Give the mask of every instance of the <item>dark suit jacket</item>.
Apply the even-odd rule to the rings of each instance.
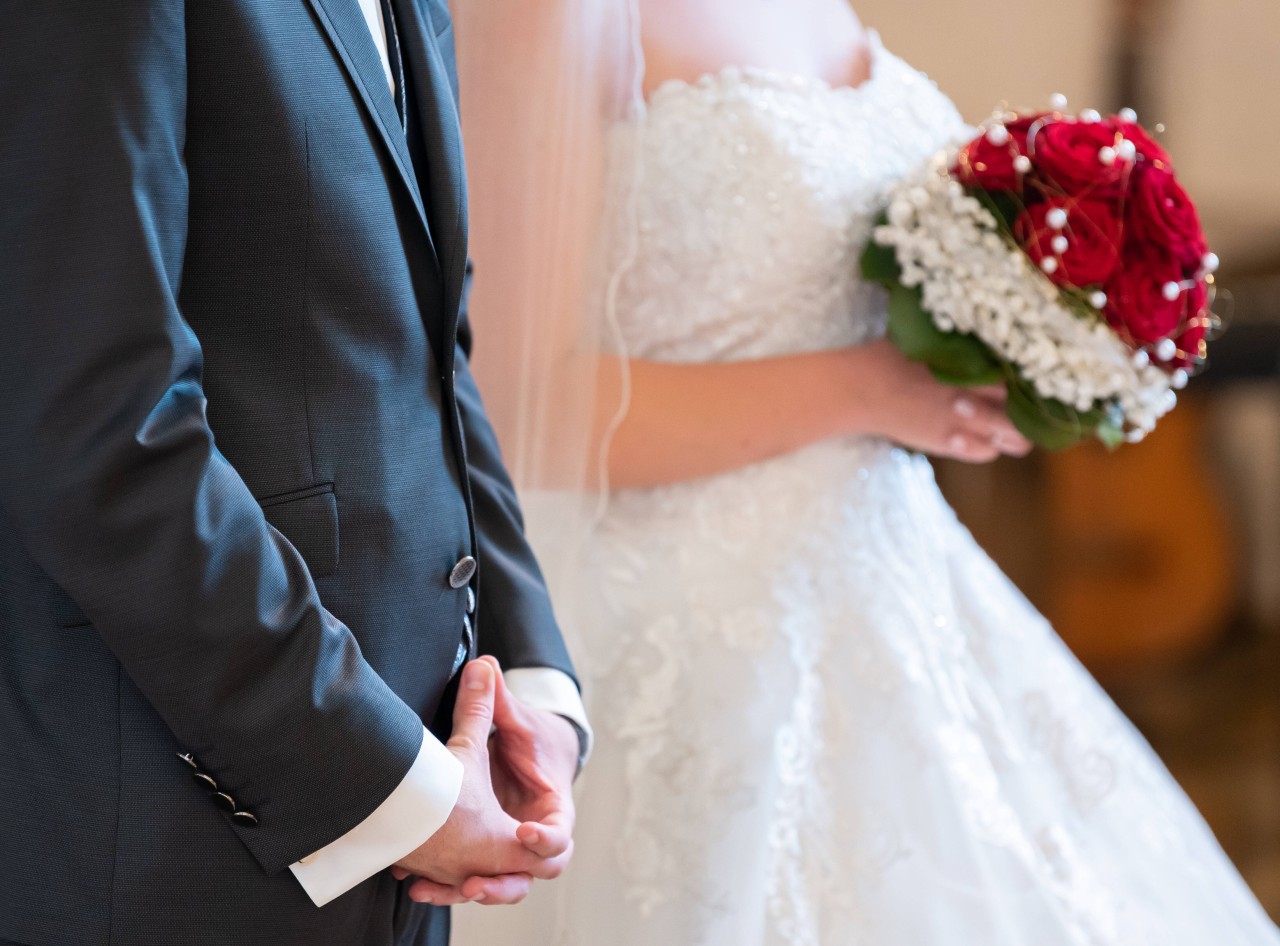
[[[427,180],[417,180],[381,65],[357,0],[0,0],[0,938],[38,946],[380,944],[427,941],[428,935],[393,931],[434,921],[411,909],[389,874],[374,878],[318,910],[286,868],[359,824],[403,778],[441,701],[461,633],[467,593],[447,581],[455,562],[474,552],[480,559],[480,634],[506,664],[571,670],[471,373],[465,313],[466,217],[450,21],[443,0],[394,0],[404,55],[414,74]],[[176,754],[188,751],[257,826],[222,812]]]

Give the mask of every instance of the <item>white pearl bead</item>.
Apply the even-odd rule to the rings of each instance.
[[[1139,428],[1135,428],[1126,432],[1125,438],[1128,443],[1135,444],[1140,442],[1146,437],[1146,432]]]
[[[1159,360],[1167,362],[1174,358],[1177,352],[1177,347],[1173,339],[1165,338],[1158,343],[1155,350],[1156,356]]]
[[[986,136],[987,141],[994,146],[1001,146],[1006,144],[1009,140],[1010,135],[1007,128],[1003,125],[997,124],[988,129]]]
[[[1044,257],[1040,263],[1040,267],[1046,274],[1051,275],[1055,273],[1059,266],[1058,260],[1053,257]]]
[[[1150,357],[1147,351],[1140,349],[1132,355],[1132,362],[1135,368],[1142,369],[1148,366],[1150,362]]]
[[[1164,393],[1163,400],[1163,408],[1165,412],[1173,410],[1177,403],[1177,395],[1173,390],[1169,390]]]
[[[1080,111],[1079,118],[1082,123],[1089,124],[1097,123],[1101,121],[1101,115],[1097,110],[1090,108]]]
[[[1066,253],[1069,248],[1069,242],[1066,236],[1059,234],[1052,239],[1051,246],[1054,252],[1060,255]]]
[[[1137,153],[1136,145],[1131,141],[1127,139],[1122,139],[1116,146],[1115,150],[1117,155],[1121,160],[1128,161],[1133,161]]]
[[[1134,109],[1126,107],[1120,110],[1117,117],[1123,122],[1130,124],[1133,124],[1137,122],[1137,115]]]
[[[1068,101],[1066,96],[1061,93],[1056,93],[1051,95],[1049,101],[1051,108],[1057,111],[1061,111],[1067,109]]]
[[[1207,274],[1215,273],[1218,269],[1220,264],[1220,260],[1217,254],[1210,252],[1203,257],[1201,263],[1203,271]]]
[[[1014,160],[1013,165],[1015,170],[1020,174],[1028,174],[1032,169],[1032,162],[1030,158],[1025,155],[1019,155]]]
[[[1117,157],[1117,153],[1115,149],[1109,146],[1104,146],[1099,150],[1098,155],[1099,161],[1104,165],[1109,166],[1114,164]]]
[[[1106,293],[1100,290],[1096,290],[1089,295],[1089,301],[1093,308],[1100,310],[1104,309],[1108,301]]]
[[[1172,281],[1168,281],[1162,287],[1162,295],[1168,301],[1172,302],[1178,299],[1182,291],[1179,283]]]
[[[1066,227],[1068,219],[1068,214],[1066,208],[1052,208],[1046,215],[1046,222],[1051,229],[1060,230]]]
[[[1173,388],[1180,390],[1185,388],[1189,380],[1189,376],[1186,370],[1181,368],[1174,371],[1170,377],[1170,382]]]

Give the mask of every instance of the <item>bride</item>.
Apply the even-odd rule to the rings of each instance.
[[[456,941],[473,946],[766,946],[1140,946],[1264,946],[1280,937],[1153,752],[955,518],[937,490],[925,453],[979,462],[1029,449],[1004,416],[999,391],[945,388],[883,341],[884,296],[856,278],[857,261],[889,185],[966,129],[952,104],[927,78],[885,49],[841,0],[665,0],[492,4],[469,0],[457,14],[474,212],[476,363],[515,470],[576,648],[596,730],[595,752],[581,783],[576,857],[567,875],[514,910],[460,910]]]

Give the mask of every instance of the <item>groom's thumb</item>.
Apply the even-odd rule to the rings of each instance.
[[[449,742],[449,746],[463,749],[480,750],[486,747],[491,730],[494,711],[495,673],[489,662],[482,660],[472,660],[463,670],[455,706],[453,732]]]

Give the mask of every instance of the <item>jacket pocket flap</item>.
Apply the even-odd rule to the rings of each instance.
[[[339,526],[337,505],[332,482],[258,500],[267,522],[285,536],[301,555],[313,578],[321,578],[333,573],[337,568],[339,556]]]

